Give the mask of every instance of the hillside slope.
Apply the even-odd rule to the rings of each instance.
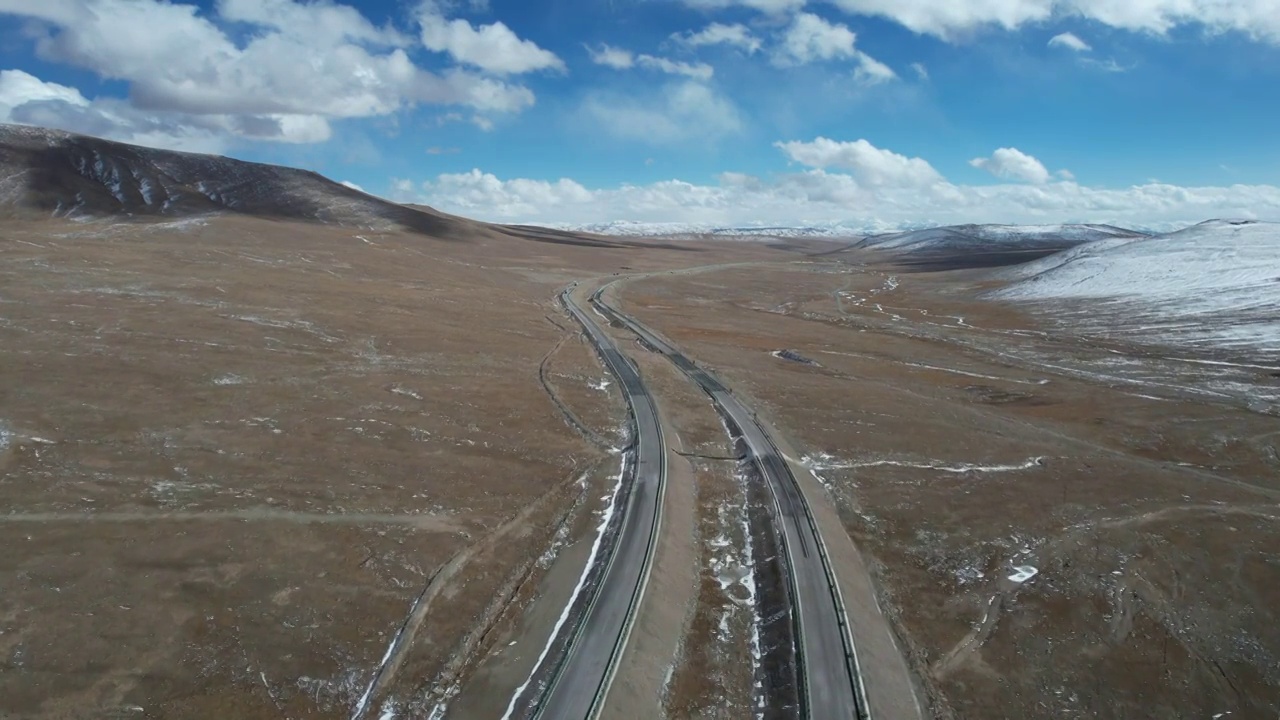
[[[1075,301],[1090,326],[1162,342],[1236,350],[1280,351],[1280,223],[1216,220],[1177,232],[1147,239],[1120,238],[1095,241],[1005,272],[1012,284],[991,294],[993,298],[1038,302]]]
[[[968,250],[989,252],[1007,250],[1051,249],[1069,247],[1106,238],[1123,237],[1130,238],[1144,236],[1138,232],[1107,225],[1053,225],[1031,226],[995,225],[959,225],[872,236],[863,240],[858,246],[862,248],[903,252]]]
[[[137,218],[176,218],[227,212],[274,219],[307,221],[375,229],[399,227],[440,237],[453,237],[472,223],[424,208],[409,208],[359,192],[309,171],[235,160],[223,157],[151,149],[36,127],[0,125],[0,217],[52,217],[87,219],[127,216]]]

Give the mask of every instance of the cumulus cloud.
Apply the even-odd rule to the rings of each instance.
[[[447,204],[456,211],[469,215],[483,214],[494,208],[500,208],[503,215],[509,217],[521,217],[591,202],[595,195],[574,180],[562,179],[553,182],[527,179],[499,180],[496,176],[474,169],[467,173],[439,175],[435,180],[416,186],[410,181],[398,180],[391,183],[398,200],[425,200],[429,198],[448,198]]]
[[[1280,43],[1280,16],[1273,3],[1263,0],[1228,2],[1221,0],[1025,0],[986,0],[982,2],[947,2],[936,0],[830,0],[834,5],[849,13],[881,16],[895,21],[916,32],[949,38],[989,25],[1012,29],[1058,17],[1081,17],[1117,28],[1162,34],[1180,25],[1199,24],[1213,31],[1237,31],[1275,43]]]
[[[329,139],[331,127],[322,117],[289,115],[259,115],[253,116],[219,115],[188,116],[178,113],[146,111],[114,98],[88,99],[74,88],[44,81],[21,70],[0,70],[0,122],[54,127],[135,144],[195,152],[220,153],[226,151],[231,136],[287,142],[319,142]]]
[[[1184,187],[1154,182],[1117,189],[1088,188],[1072,181],[1035,184],[953,185],[922,159],[907,157],[862,141],[840,142],[820,138],[810,143],[776,143],[785,155],[809,169],[766,177],[734,172],[721,173],[716,184],[701,185],[678,180],[592,189],[572,180],[503,179],[481,171],[441,175],[425,182],[393,181],[392,188],[397,200],[422,202],[449,211],[496,221],[583,224],[624,220],[725,226],[838,224],[873,231],[942,224],[1099,222],[1138,227],[1167,228],[1198,222],[1211,217],[1280,218],[1280,186]]]
[[[1048,42],[1048,46],[1053,47],[1060,47],[1078,52],[1087,52],[1092,50],[1091,46],[1074,34],[1069,32],[1065,32],[1052,37]]]
[[[749,54],[754,54],[762,48],[762,41],[758,38],[745,26],[741,24],[730,24],[712,23],[703,29],[697,32],[676,33],[671,36],[673,41],[691,47],[697,47],[723,45],[739,48]]]
[[[1153,183],[1121,189],[1093,189],[1069,182],[1037,185],[953,186],[942,181],[922,188],[865,188],[851,175],[815,170],[766,178],[737,173],[724,173],[717,184],[701,185],[675,180],[591,190],[572,180],[501,179],[475,169],[467,174],[445,175],[420,183],[403,180],[392,182],[395,200],[428,204],[439,209],[493,221],[582,224],[623,220],[725,226],[838,224],[873,231],[941,224],[1098,222],[1139,227],[1172,228],[1214,217],[1280,217],[1280,188],[1272,186],[1182,187]]]
[[[590,58],[593,63],[621,70],[635,67],[635,57],[632,51],[603,44],[597,48],[587,47]]]
[[[589,96],[582,106],[582,114],[616,137],[657,145],[684,142],[694,140],[713,141],[742,131],[743,122],[740,112],[731,101],[704,83],[690,80],[667,85],[655,92],[641,95],[600,93]]]
[[[969,162],[972,166],[986,171],[999,178],[1011,179],[1040,184],[1048,182],[1051,177],[1050,173],[1038,159],[1015,148],[1001,148],[996,150],[990,158],[975,158]]]
[[[856,58],[858,53],[855,48],[856,34],[845,25],[830,23],[818,15],[803,12],[797,14],[783,34],[774,52],[774,63],[781,65],[793,65],[821,61]]]
[[[855,81],[863,85],[873,85],[896,79],[897,75],[892,69],[856,48],[856,34],[843,24],[831,23],[819,16],[803,12],[797,14],[781,35],[772,53],[773,64],[783,67],[823,61],[850,60],[856,64],[854,75]]]
[[[835,168],[849,170],[860,184],[875,187],[920,187],[944,182],[943,177],[926,161],[920,158],[911,158],[875,146],[863,138],[852,142],[841,142],[818,136],[813,142],[792,141],[774,143],[790,160],[816,169]]]
[[[565,70],[564,62],[553,53],[540,47],[532,41],[521,39],[502,22],[475,27],[465,19],[447,19],[431,4],[421,6],[418,18],[421,29],[421,38],[424,46],[434,51],[446,53],[459,62],[491,72],[503,74],[517,74],[543,70]]]
[[[181,149],[224,147],[234,137],[291,142],[317,142],[330,138],[330,119],[382,116],[418,102],[467,106],[478,112],[516,112],[534,104],[533,92],[520,85],[457,67],[434,73],[416,66],[405,51],[410,39],[393,28],[374,26],[354,8],[331,2],[302,3],[295,0],[221,0],[208,17],[195,5],[149,0],[0,0],[0,13],[28,19],[27,31],[41,60],[84,68],[101,77],[128,83],[128,99],[102,98],[78,103],[74,98],[46,98],[42,106],[29,97],[24,108],[10,107],[9,119]],[[502,50],[528,50],[502,33],[477,31],[470,44],[459,44],[462,55],[486,49],[484,41],[495,40],[493,54],[482,64],[497,72],[530,66],[527,54],[522,65]],[[251,31],[231,37],[214,20],[248,25]]]

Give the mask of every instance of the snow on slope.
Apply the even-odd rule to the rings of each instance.
[[[606,223],[584,224],[552,224],[543,226],[561,230],[611,236],[680,238],[698,236],[753,238],[788,238],[795,237],[832,238],[857,238],[865,235],[868,229],[842,224],[815,226],[756,226],[732,227],[703,224],[641,222],[632,221],[615,221]]]
[[[1038,301],[1080,301],[1064,311],[1082,323],[1084,329],[1102,334],[1131,336],[1156,342],[1239,351],[1280,352],[1280,224],[1240,221],[1211,221],[1178,232],[1150,238],[1114,238],[1089,243],[1006,272],[1015,283],[991,294],[1000,299]]]
[[[974,250],[989,251],[1064,247],[1114,237],[1141,237],[1142,233],[1106,225],[1050,225],[1028,226],[998,225],[962,225],[909,231],[871,237],[864,240],[859,247],[881,250],[910,251]]]

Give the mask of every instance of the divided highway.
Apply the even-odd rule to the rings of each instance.
[[[565,306],[585,330],[588,337],[617,379],[629,405],[635,431],[635,465],[629,477],[625,477],[617,502],[623,503],[618,511],[624,513],[616,542],[599,585],[567,648],[566,652],[535,709],[533,717],[560,720],[588,719],[598,717],[631,631],[636,612],[644,595],[661,524],[661,506],[666,479],[666,448],[654,402],[633,365],[594,320],[573,301],[572,286],[561,294]]]
[[[627,327],[651,347],[668,358],[707,392],[741,433],[774,498],[789,567],[799,663],[801,717],[817,720],[866,719],[870,717],[860,670],[839,587],[819,531],[793,473],[753,412],[712,375],[696,366],[676,348],[633,319],[605,304],[600,298],[603,288],[593,294],[590,301],[604,314]]]

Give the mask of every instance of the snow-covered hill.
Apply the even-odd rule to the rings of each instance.
[[[1242,351],[1280,352],[1280,224],[1245,221],[1211,221],[1174,233],[1148,238],[1110,238],[1097,241],[1003,272],[1014,283],[991,294],[997,299],[1038,302],[1077,301],[1062,310],[1094,332],[1183,345]]]
[[[1120,237],[1129,238],[1146,236],[1138,232],[1107,225],[1051,225],[1029,226],[997,225],[959,225],[872,236],[862,241],[859,246],[863,248],[901,252],[940,251],[976,251],[989,252],[1046,248],[1062,248],[1103,239]]]

